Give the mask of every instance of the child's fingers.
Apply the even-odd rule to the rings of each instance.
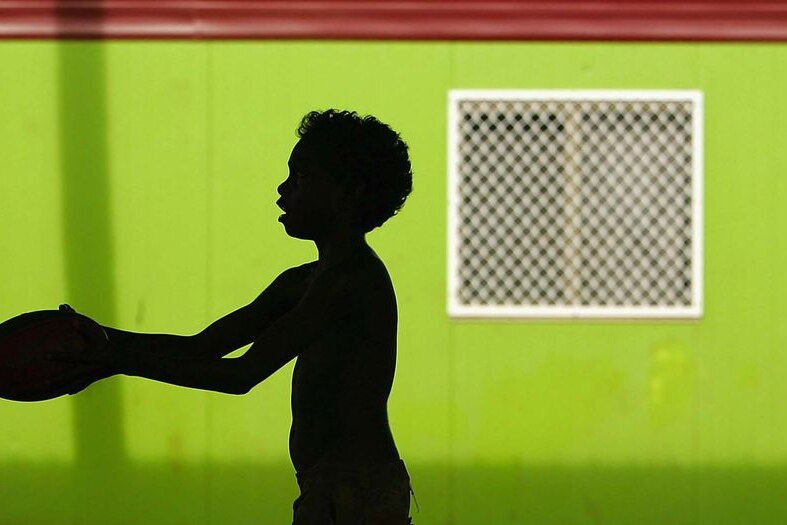
[[[84,322],[84,321],[78,318],[76,318],[71,321],[71,326],[76,337],[79,337],[81,341],[81,344],[86,345],[88,341],[92,340],[92,334],[89,333],[88,327]],[[75,339],[73,342],[78,343]]]
[[[47,353],[45,358],[49,361],[73,363],[90,363],[96,361],[95,356],[87,352],[81,350],[65,349],[58,350],[53,350]]]
[[[88,346],[85,337],[81,334],[77,332],[73,332],[73,333],[63,336],[54,349],[52,349],[51,353],[56,353],[58,352],[78,354],[84,352]]]
[[[72,321],[72,327],[83,339],[86,343],[95,344],[109,340],[105,330],[99,325],[93,321],[79,318],[74,318]],[[100,335],[94,332],[95,326],[99,327]]]
[[[82,360],[78,355],[70,351],[59,350],[57,351],[53,351],[46,354],[46,360],[50,361],[61,362],[78,362]]]
[[[81,331],[76,331],[68,340],[69,348],[79,350],[83,350],[87,348],[87,338]]]

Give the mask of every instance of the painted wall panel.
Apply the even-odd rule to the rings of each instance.
[[[787,103],[781,95],[787,63],[787,49],[783,45],[304,42],[122,42],[100,43],[4,42],[0,47],[0,255],[0,311],[5,319],[26,310],[56,307],[64,298],[77,297],[76,308],[121,328],[146,332],[196,333],[218,317],[250,302],[282,269],[316,258],[311,244],[287,237],[277,220],[276,187],[283,180],[298,121],[308,110],[343,107],[374,114],[400,131],[411,146],[415,189],[400,214],[367,238],[389,267],[399,302],[399,361],[388,411],[394,436],[411,473],[422,513],[413,515],[416,523],[687,523],[781,523],[787,516],[781,496],[787,487],[787,421],[778,401],[785,396],[785,300],[784,179],[787,155],[782,147]],[[455,321],[446,317],[446,96],[449,88],[596,89],[700,89],[705,96],[705,316],[698,321]],[[75,523],[232,523],[287,522],[297,490],[288,458],[290,363],[244,398],[178,388],[138,378],[112,378],[76,396],[39,404],[0,403],[0,523],[49,523],[56,512]],[[73,253],[88,217],[105,217],[110,237],[95,242],[105,257],[101,286],[87,294],[92,278],[84,256]],[[107,210],[92,215],[79,191],[104,180]],[[40,506],[25,494],[46,494],[51,506]],[[134,494],[121,503],[109,497],[131,487]],[[59,106],[73,98],[82,114]],[[73,182],[80,164],[91,174]]]

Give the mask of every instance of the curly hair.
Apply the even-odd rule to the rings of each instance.
[[[311,111],[303,117],[296,133],[302,140],[316,145],[329,173],[340,186],[354,188],[361,187],[361,203],[355,220],[365,233],[380,226],[401,209],[412,190],[412,174],[407,145],[398,133],[371,115],[361,117],[355,111],[340,111],[329,109],[325,111]]]

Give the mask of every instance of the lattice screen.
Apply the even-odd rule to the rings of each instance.
[[[701,95],[696,92],[495,92],[453,91],[450,98],[450,267],[449,314],[457,316],[636,316],[696,317],[700,314],[701,266]]]

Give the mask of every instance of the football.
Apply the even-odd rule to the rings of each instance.
[[[41,401],[79,392],[95,381],[112,375],[112,370],[106,365],[52,361],[46,358],[48,353],[61,350],[75,339],[76,331],[72,324],[75,319],[80,319],[80,330],[97,338],[107,338],[103,328],[92,319],[72,311],[56,310],[42,310],[21,314],[0,324],[0,398],[16,401]]]

